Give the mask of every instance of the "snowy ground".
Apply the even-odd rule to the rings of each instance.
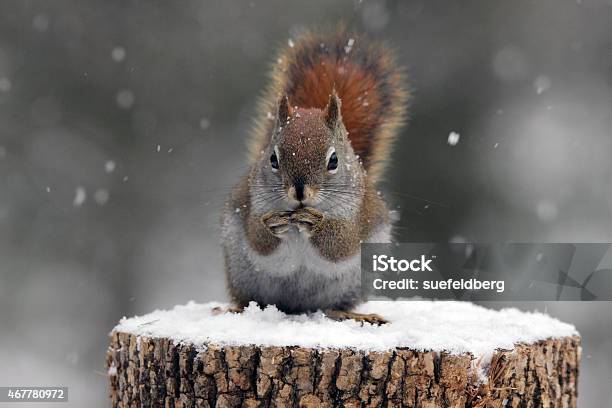
[[[336,348],[351,348],[363,350],[386,350],[398,347],[459,353],[469,352],[477,356],[487,356],[497,349],[512,349],[516,343],[523,342],[528,343],[549,338],[569,336],[578,334],[574,326],[564,323],[545,314],[524,312],[511,308],[499,310],[492,310],[466,302],[411,301],[399,302],[373,301],[361,305],[356,311],[366,313],[377,313],[391,322],[381,326],[360,323],[351,320],[340,322],[329,320],[322,312],[300,315],[287,315],[272,306],[261,309],[253,303],[241,314],[230,313],[215,315],[210,311],[217,306],[227,306],[216,302],[201,304],[191,302],[186,305],[179,305],[170,310],[159,310],[142,316],[122,319],[115,330],[129,332],[140,336],[169,337],[176,341],[203,345],[213,343],[224,345],[239,345],[256,344],[261,345]]]

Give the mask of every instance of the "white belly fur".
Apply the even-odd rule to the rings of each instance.
[[[332,262],[325,259],[321,256],[318,250],[310,242],[307,234],[303,232],[289,232],[272,254],[264,256],[259,254],[251,249],[248,254],[251,261],[256,269],[264,270],[273,276],[285,276],[290,275],[299,271],[306,272],[316,275],[341,275],[359,268],[360,255],[358,254],[340,262]]]
[[[244,234],[228,233],[224,237],[239,237],[238,242],[224,239],[225,243],[235,250],[243,253],[246,263],[232,262],[241,258],[230,253],[231,279],[234,289],[250,299],[255,300],[262,304],[275,304],[282,310],[315,310],[337,305],[354,303],[361,293],[360,252],[340,262],[332,262],[322,257],[317,248],[312,245],[306,233],[294,231],[288,234],[271,254],[262,255],[255,251],[244,238]],[[387,224],[380,227],[366,242],[390,242],[390,225]],[[235,214],[231,214],[226,220],[225,232],[237,232],[242,226]]]

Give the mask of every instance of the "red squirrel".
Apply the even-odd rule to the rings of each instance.
[[[393,141],[405,119],[408,95],[402,70],[396,65],[394,55],[384,45],[350,33],[344,27],[331,32],[310,31],[303,34],[282,49],[273,70],[271,83],[260,103],[250,147],[250,170],[233,190],[222,214],[222,242],[228,290],[238,312],[252,300],[263,306],[272,304],[288,314],[321,310],[334,320],[351,319],[381,324],[385,319],[376,315],[363,315],[351,311],[362,299],[360,287],[360,242],[390,242],[391,228],[387,206],[374,187],[382,175]]]

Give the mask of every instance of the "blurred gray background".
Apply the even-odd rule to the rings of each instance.
[[[401,135],[384,189],[399,215],[397,233],[400,240],[612,242],[612,1],[559,1],[315,1],[33,1],[0,1],[0,385],[69,385],[71,406],[107,407],[104,357],[108,333],[119,318],[189,301],[226,300],[218,236],[219,209],[229,189],[245,170],[245,141],[257,97],[267,82],[267,68],[278,46],[311,24],[334,24],[342,19],[354,28],[392,43],[409,72],[414,93],[410,125]],[[584,352],[580,382],[580,407],[612,406],[612,319],[609,302],[512,304],[526,310],[542,310],[576,325],[583,335]],[[448,143],[451,131],[461,135],[457,144]]]

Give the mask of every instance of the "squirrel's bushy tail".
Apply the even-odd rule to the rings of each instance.
[[[360,157],[371,179],[375,181],[381,175],[392,144],[400,125],[404,122],[409,94],[405,86],[403,71],[396,65],[393,53],[381,43],[371,41],[359,35],[349,33],[343,26],[333,31],[308,31],[283,47],[272,72],[272,83],[262,100],[257,121],[252,153],[258,155],[269,139],[273,127],[277,100],[287,94],[291,106],[324,109],[334,88],[342,102],[342,117],[355,153]]]

